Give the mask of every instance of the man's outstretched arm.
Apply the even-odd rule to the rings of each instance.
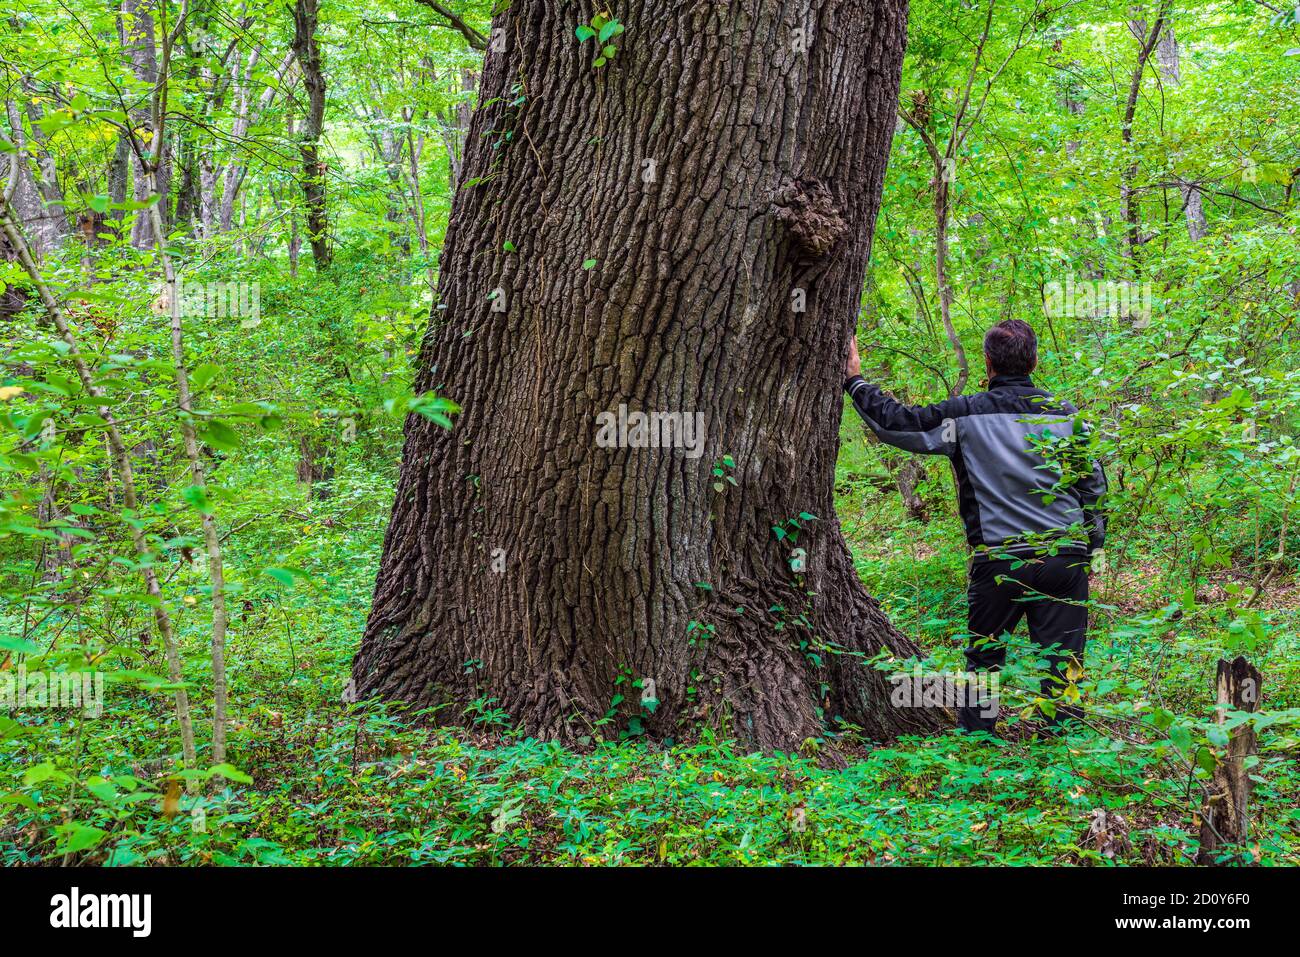
[[[1102,463],[1098,460],[1090,463],[1092,470],[1076,482],[1075,486],[1081,500],[1084,522],[1089,534],[1090,551],[1096,552],[1104,549],[1106,532],[1105,514],[1101,503],[1108,489],[1108,483]]]
[[[851,340],[844,387],[860,416],[882,442],[913,453],[953,455],[956,450],[956,432],[955,419],[967,412],[968,402],[963,396],[924,406],[910,406],[899,402],[862,378],[856,340]]]

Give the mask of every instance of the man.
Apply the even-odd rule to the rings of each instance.
[[[969,568],[968,671],[998,670],[1006,660],[1002,636],[1013,632],[1022,616],[1027,618],[1031,640],[1049,650],[1051,676],[1043,681],[1043,695],[1056,698],[1076,675],[1085,645],[1090,553],[1099,563],[1106,528],[1097,504],[1107,488],[1101,464],[1091,462],[1084,447],[1086,434],[1074,407],[1036,386],[1029,377],[1037,365],[1037,338],[1027,322],[1009,319],[990,328],[983,343],[989,390],[925,406],[905,406],[862,379],[856,341],[852,342],[844,388],[868,426],[885,443],[915,453],[948,455],[956,477],[959,510],[973,554]],[[995,733],[996,702],[967,702],[957,710],[960,728]],[[1044,709],[1050,725],[1082,713],[1076,707],[1054,703]]]

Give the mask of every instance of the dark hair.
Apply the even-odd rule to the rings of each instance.
[[[995,374],[1012,375],[1029,375],[1037,365],[1037,339],[1032,327],[1024,320],[1010,319],[999,323],[989,329],[984,339],[984,351],[992,370]]]

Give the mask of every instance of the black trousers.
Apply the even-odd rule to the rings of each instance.
[[[968,671],[979,673],[999,670],[1005,662],[1006,649],[1001,636],[1013,633],[1022,617],[1027,619],[1030,638],[1044,648],[1056,646],[1049,654],[1051,675],[1041,683],[1044,696],[1056,697],[1066,683],[1066,669],[1072,662],[1080,668],[1086,638],[1089,585],[1089,559],[1085,555],[1071,554],[1029,559],[1014,569],[1010,559],[980,559],[971,565],[968,593],[969,610],[968,625],[972,643],[966,652]],[[981,693],[978,697],[967,697],[958,709],[958,726],[968,730],[994,731],[997,713],[997,699]],[[1058,706],[1049,721],[1050,725],[1082,713],[1072,706]],[[978,674],[969,687],[980,687]]]

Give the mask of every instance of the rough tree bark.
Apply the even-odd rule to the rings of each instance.
[[[1201,810],[1200,846],[1196,862],[1201,865],[1216,865],[1225,845],[1237,844],[1244,850],[1249,838],[1250,826],[1249,801],[1253,786],[1246,760],[1257,753],[1257,739],[1255,729],[1250,724],[1240,724],[1228,732],[1228,746],[1216,762],[1213,777]],[[1243,712],[1254,712],[1259,709],[1263,675],[1243,657],[1239,656],[1231,661],[1220,659],[1216,672],[1216,722],[1221,725],[1227,721],[1227,709]]]
[[[687,737],[700,722],[721,726],[748,747],[790,750],[842,717],[876,738],[933,730],[946,720],[941,712],[890,708],[888,681],[862,659],[884,649],[906,658],[919,649],[894,629],[860,584],[831,502],[844,363],[859,300],[894,122],[906,23],[906,0],[845,0],[797,10],[774,0],[699,5],[640,0],[619,6],[627,30],[610,65],[593,70],[593,42],[575,38],[578,9],[559,0],[538,0],[498,15],[505,49],[489,51],[441,265],[439,297],[420,355],[417,388],[450,396],[465,408],[451,432],[412,415],[371,615],[353,670],[353,693],[443,708],[440,719],[457,722],[465,706],[485,695],[535,736],[580,739],[608,712],[620,723],[636,718],[653,737]],[[682,448],[601,447],[596,416],[620,407],[647,413],[703,414],[700,457]],[[627,678],[653,682],[653,708],[628,691]],[[773,532],[793,518],[804,527],[796,542]],[[714,479],[715,463],[734,477],[736,486]]]

